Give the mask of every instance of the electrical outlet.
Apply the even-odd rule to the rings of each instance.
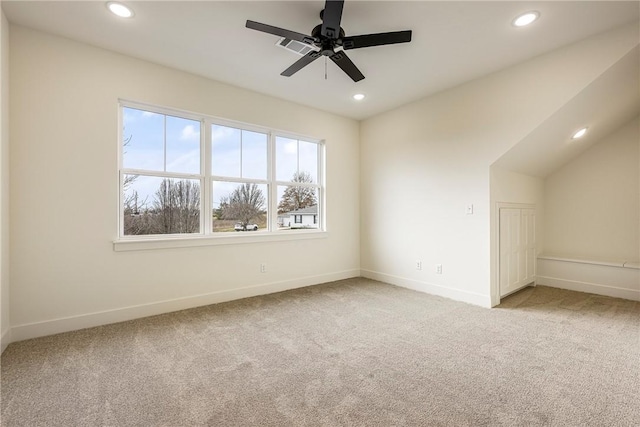
[[[416,270],[422,270],[422,262],[421,260],[417,260],[416,263]]]
[[[260,269],[261,273],[266,273],[267,271],[267,265],[266,263],[262,263],[260,266]]]
[[[442,264],[437,264],[436,267],[436,274],[442,274]]]

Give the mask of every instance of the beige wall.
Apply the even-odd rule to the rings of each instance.
[[[543,213],[544,193],[544,179],[506,170],[492,166],[490,171],[491,187],[491,199],[493,203],[505,203],[534,204],[538,206],[539,213]]]
[[[613,134],[599,142],[578,157],[547,177],[545,181],[545,200],[546,210],[544,226],[545,252],[554,255],[608,261],[640,261],[640,124],[637,118]]]
[[[637,29],[629,26],[607,34],[599,35],[508,69],[363,121],[361,128],[361,267],[364,275],[437,294],[486,306],[491,305],[491,259],[496,256],[491,244],[490,205],[490,165],[611,66],[637,44]],[[465,206],[474,204],[474,215],[465,215]],[[443,264],[443,274],[435,274],[435,264]],[[423,261],[423,271],[415,268],[415,260]]]
[[[19,339],[270,291],[312,284],[359,274],[485,306],[491,305],[492,234],[492,202],[527,188],[538,199],[539,184],[521,176],[517,185],[496,183],[489,166],[637,44],[637,28],[630,26],[591,38],[527,62],[358,123],[354,121],[22,27],[11,26],[11,169],[10,173],[11,253],[11,322],[13,338]],[[182,109],[298,133],[327,140],[328,239],[123,252],[112,251],[117,227],[117,98]],[[269,263],[268,274],[259,273],[261,262]],[[435,264],[443,264],[443,275],[435,274]],[[501,183],[509,173],[497,172]],[[422,261],[423,270],[416,270],[416,260]],[[474,215],[464,212],[473,203]]]
[[[10,274],[9,251],[10,233],[9,210],[9,92],[9,25],[5,17],[4,12],[0,12],[0,136],[1,140],[0,147],[0,338],[0,347],[4,350],[10,339]]]
[[[11,322],[15,339],[217,301],[359,275],[359,206],[358,199],[359,159],[359,126],[357,122],[164,67],[14,25],[11,29],[11,115],[12,137],[11,153],[12,271]],[[114,252],[112,245],[117,229],[117,131],[118,98],[171,107],[279,129],[326,140],[328,237],[320,239],[126,252]],[[268,263],[268,273],[260,273],[261,262]]]

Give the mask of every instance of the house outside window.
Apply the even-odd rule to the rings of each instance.
[[[318,213],[317,205],[314,205],[303,208],[290,212],[291,222],[291,229],[314,229],[318,227],[317,220],[317,211]]]
[[[121,122],[119,167],[120,191],[119,239],[143,238],[160,238],[164,236],[208,236],[236,235],[252,233],[256,235],[280,233],[297,228],[292,223],[303,224],[304,216],[300,213],[290,222],[290,212],[311,207],[319,212],[324,195],[323,178],[324,145],[321,141],[245,124],[241,124],[211,117],[122,101],[120,105]]]

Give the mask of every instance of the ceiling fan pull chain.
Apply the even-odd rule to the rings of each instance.
[[[327,80],[327,56],[325,56],[325,80]]]

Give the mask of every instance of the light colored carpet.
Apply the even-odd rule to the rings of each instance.
[[[529,288],[506,299],[499,308],[489,310],[364,279],[352,279],[343,281],[11,344],[2,356],[2,426],[394,426],[587,426],[640,426],[640,303],[543,287]]]

